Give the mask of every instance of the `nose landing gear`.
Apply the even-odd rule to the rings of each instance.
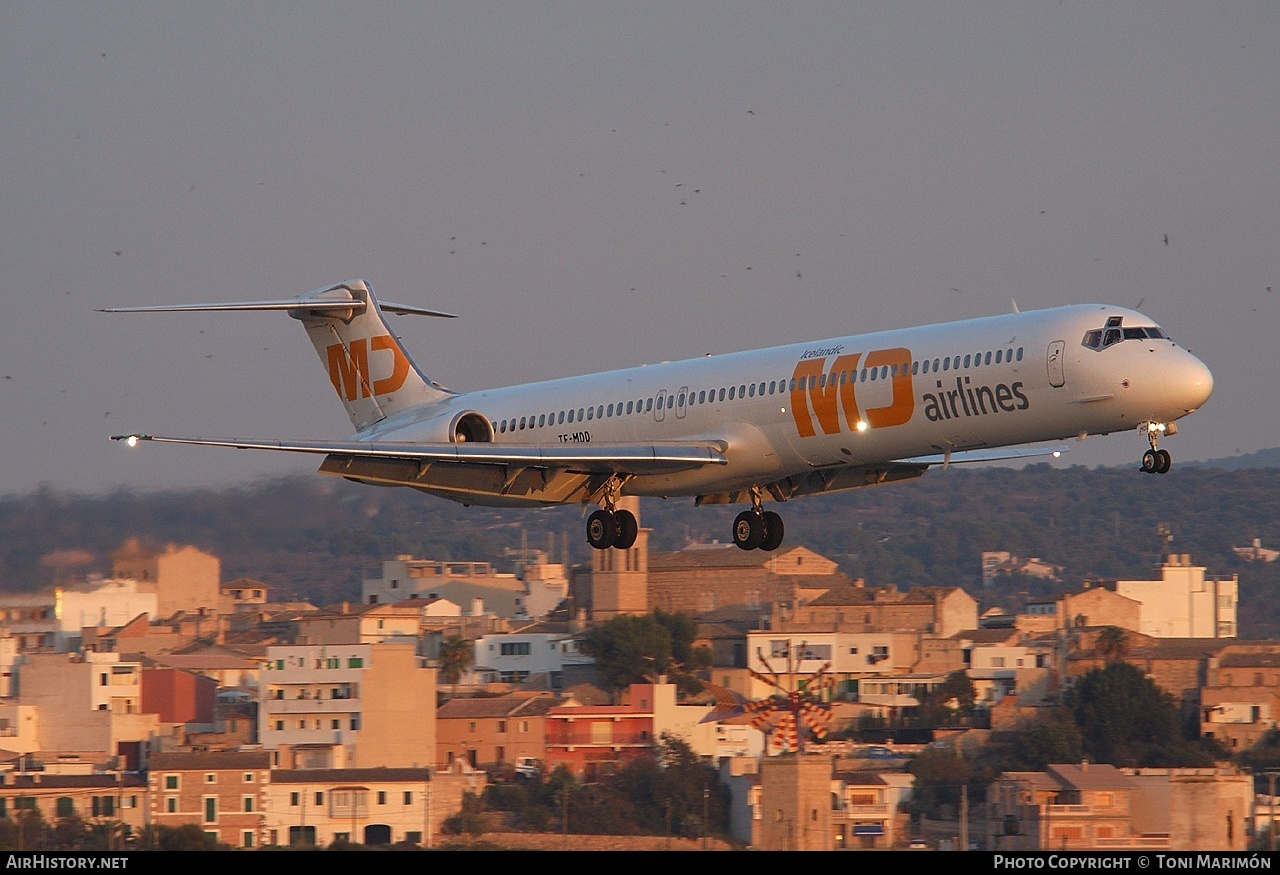
[[[761,549],[770,552],[778,549],[782,542],[784,534],[784,526],[780,515],[772,511],[763,511],[762,506],[761,491],[754,487],[751,491],[753,508],[742,512],[735,518],[733,529],[733,542],[743,550]]]
[[[1158,449],[1157,445],[1160,434],[1165,433],[1167,426],[1163,423],[1147,423],[1147,435],[1151,448],[1144,453],[1141,464],[1142,473],[1154,473],[1163,474],[1168,472],[1171,467],[1171,457],[1167,450]]]

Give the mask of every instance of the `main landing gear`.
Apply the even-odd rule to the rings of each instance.
[[[784,534],[784,528],[781,516],[772,511],[763,511],[760,490],[754,487],[751,492],[753,508],[737,514],[733,527],[733,542],[743,550],[761,549],[770,552],[778,549],[782,542]]]
[[[1158,436],[1165,432],[1167,427],[1164,423],[1147,423],[1147,435],[1151,448],[1145,452],[1142,458],[1141,467],[1142,473],[1154,473],[1163,474],[1168,472],[1171,467],[1171,457],[1167,450],[1157,449]]]
[[[606,483],[602,500],[603,507],[589,515],[587,523],[587,541],[594,549],[603,550],[611,548],[628,549],[634,545],[638,534],[638,521],[631,511],[624,509],[615,509],[623,482],[615,476]]]
[[[612,548],[627,549],[633,546],[638,534],[638,522],[634,514],[627,510],[610,510],[606,508],[595,511],[587,518],[587,540],[593,548],[601,550]]]

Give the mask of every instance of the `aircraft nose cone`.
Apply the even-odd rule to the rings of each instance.
[[[1180,409],[1190,412],[1202,406],[1212,393],[1214,384],[1213,376],[1205,364],[1189,353],[1185,353],[1181,358],[1166,374],[1166,385],[1169,391],[1171,401]]]

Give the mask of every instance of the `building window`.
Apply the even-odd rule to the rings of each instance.
[[[177,801],[178,803],[177,797],[166,797],[166,813],[177,813],[178,809]]]
[[[215,773],[206,773],[205,778],[205,782],[209,784],[216,783],[217,777]]]
[[[360,657],[350,657],[348,660],[348,668],[363,668],[363,659]]]
[[[249,813],[254,811],[254,796],[244,796],[242,799],[242,808],[243,812]]]
[[[252,848],[254,845],[254,832],[246,830],[242,832],[242,847],[247,848]]]
[[[386,805],[386,791],[377,791],[377,805]]]
[[[204,822],[217,822],[217,797],[207,796],[204,799]]]
[[[292,792],[290,795],[290,806],[296,807],[300,805],[300,794],[297,792]]]
[[[244,783],[252,783],[254,779],[253,773],[244,773],[243,778]]]
[[[403,804],[408,805],[412,804],[412,791],[404,791],[403,796]]]
[[[315,805],[322,806],[324,802],[324,796],[323,792],[315,792]]]
[[[175,790],[179,789],[179,775],[165,775],[164,779],[165,781],[165,789],[170,790]]]

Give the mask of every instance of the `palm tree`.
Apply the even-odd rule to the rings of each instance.
[[[1130,652],[1130,640],[1127,632],[1122,628],[1115,626],[1107,626],[1100,630],[1095,641],[1095,649],[1104,659],[1107,664],[1124,661]]]
[[[473,653],[471,644],[458,634],[442,642],[438,657],[440,679],[454,687],[453,692],[456,696],[456,686],[462,674],[472,663]]]

